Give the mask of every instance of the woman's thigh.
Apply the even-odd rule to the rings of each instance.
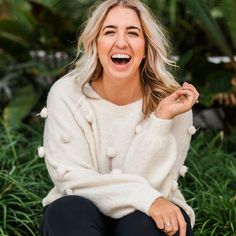
[[[135,212],[129,214],[117,220],[115,230],[115,232],[114,236],[128,236],[132,235],[139,236],[165,236],[164,232],[163,231],[158,229],[153,219],[145,214],[139,211],[135,211]],[[190,220],[187,214],[181,209],[181,211],[184,217],[187,224],[186,236],[193,236],[193,233],[191,227]],[[179,236],[179,232],[178,231],[175,235],[175,236]]]
[[[139,236],[164,236],[166,235],[162,231],[157,228],[155,223],[152,219],[152,218],[148,216],[144,213],[139,211],[135,211],[135,212],[129,214],[117,220],[116,223],[115,229],[114,236],[128,236],[132,235]]]
[[[108,229],[107,225],[109,225],[109,218],[103,215],[91,201],[85,198],[78,196],[66,196],[56,200],[44,209],[43,218],[41,227],[40,231],[42,236],[104,236],[108,234]]]

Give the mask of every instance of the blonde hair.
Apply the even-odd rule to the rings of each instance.
[[[143,106],[142,110],[145,116],[149,115],[150,113],[154,111],[161,99],[167,96],[177,89],[179,86],[172,75],[166,68],[170,66],[175,66],[175,62],[168,59],[168,55],[169,45],[161,25],[145,4],[138,0],[107,0],[93,6],[96,8],[93,10],[91,15],[86,22],[85,27],[78,41],[78,57],[83,49],[83,53],[76,63],[75,69],[77,72],[79,82],[82,83],[82,90],[87,82],[98,79],[102,73],[102,67],[97,55],[97,39],[103,23],[109,11],[116,6],[120,6],[133,9],[137,13],[144,31],[146,46],[146,57],[141,64],[141,83],[143,94]]]

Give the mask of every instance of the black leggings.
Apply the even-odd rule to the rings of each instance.
[[[140,236],[165,236],[164,232],[157,228],[155,223],[152,218],[139,211],[135,211],[119,219],[114,219],[102,214],[94,204],[89,200],[79,196],[65,196],[55,201],[46,207],[44,208],[43,219],[40,229],[41,236],[133,236],[131,235]],[[193,236],[193,233],[191,229],[190,220],[187,214],[181,209],[183,215],[187,223],[187,236]],[[179,236],[178,232],[175,236]]]

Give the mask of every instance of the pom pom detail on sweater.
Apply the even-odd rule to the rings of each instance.
[[[41,118],[47,118],[48,115],[48,111],[46,107],[44,107],[38,115],[40,115]]]
[[[118,175],[122,174],[122,170],[120,169],[115,169],[110,172],[110,173],[114,175]]]
[[[66,134],[65,134],[61,136],[61,141],[64,143],[70,143],[71,141],[71,139],[70,135]]]
[[[116,149],[112,146],[110,147],[108,147],[106,153],[108,157],[112,158],[116,156],[117,154],[117,153]]]
[[[45,154],[45,150],[43,146],[39,146],[41,147],[38,147],[38,156],[41,158],[45,157],[46,153]]]
[[[188,167],[184,165],[183,165],[180,170],[179,173],[182,177],[184,177],[188,170]]]
[[[86,115],[85,113],[85,119],[88,121],[86,122],[92,123],[93,119],[92,114],[91,116],[88,112]]]
[[[194,126],[190,126],[188,129],[188,133],[191,135],[194,135],[195,134],[197,130]]]

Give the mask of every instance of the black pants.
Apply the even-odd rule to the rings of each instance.
[[[118,219],[114,219],[103,215],[91,201],[85,198],[78,196],[66,196],[55,201],[48,206],[44,208],[43,219],[40,230],[41,236],[133,236],[131,235],[140,236],[164,236],[165,234],[157,228],[155,223],[152,218],[139,211],[136,211]],[[182,210],[181,211],[187,223],[187,236],[193,236],[188,215]],[[175,236],[179,236],[178,232]]]

